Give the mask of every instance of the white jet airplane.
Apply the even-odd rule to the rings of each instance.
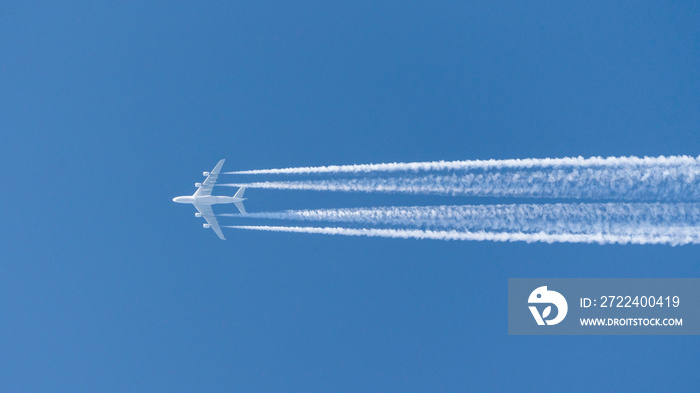
[[[238,209],[243,214],[247,214],[242,202],[247,198],[243,198],[245,188],[241,187],[233,197],[225,196],[212,196],[211,193],[225,160],[222,158],[211,172],[203,172],[203,176],[207,176],[203,183],[195,183],[195,187],[198,187],[197,191],[191,196],[181,196],[173,198],[173,201],[177,203],[188,203],[193,204],[198,211],[195,215],[197,217],[203,217],[207,223],[203,224],[203,228],[209,228],[213,229],[220,239],[225,240],[224,236],[213,212],[211,205],[218,204],[225,204],[234,203]]]

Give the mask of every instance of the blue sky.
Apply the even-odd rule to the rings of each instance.
[[[194,192],[193,184],[222,157],[227,159],[225,170],[372,162],[610,155],[700,154],[700,7],[690,2],[638,2],[632,5],[562,3],[513,5],[506,2],[245,2],[152,2],[109,4],[77,1],[65,4],[7,3],[0,6],[0,169],[4,185],[0,273],[0,391],[212,391],[437,391],[697,390],[700,343],[697,337],[511,337],[507,335],[507,277],[699,277],[699,246],[619,246],[419,241],[228,231],[226,243],[202,228],[192,208],[171,202],[172,197]],[[440,197],[338,194],[249,190],[249,211],[307,208],[443,203]],[[484,202],[465,197],[449,203]]]

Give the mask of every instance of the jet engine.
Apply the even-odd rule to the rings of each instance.
[[[203,172],[203,176],[208,177],[210,174],[210,172]]]
[[[210,225],[206,223],[204,225],[203,223],[203,228],[210,228]]]
[[[195,187],[199,188],[200,186],[201,188],[202,184],[198,182],[196,184],[195,182]]]
[[[195,212],[195,217],[202,217],[202,214],[197,212],[196,214]]]

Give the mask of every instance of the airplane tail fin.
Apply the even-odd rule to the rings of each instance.
[[[242,201],[241,201],[234,202],[235,205],[242,214],[247,214],[247,213],[244,206]],[[236,193],[233,198],[246,199],[243,196],[245,191],[245,187],[241,187]]]
[[[242,214],[247,214],[247,213],[244,206],[242,201],[240,202],[234,202],[235,205]]]

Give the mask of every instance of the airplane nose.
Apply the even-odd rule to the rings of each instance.
[[[176,198],[177,200],[177,197],[176,197],[172,199],[173,202],[177,202]]]

